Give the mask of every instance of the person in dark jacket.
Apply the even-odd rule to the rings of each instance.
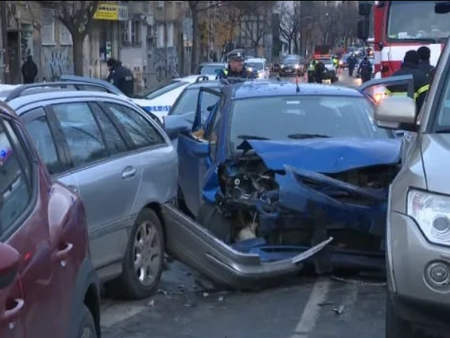
[[[111,58],[106,62],[110,72],[107,81],[111,83],[124,93],[126,95],[130,97],[134,96],[134,78],[131,70],[123,66],[121,62],[113,58]]]
[[[359,73],[361,77],[361,79],[363,83],[371,80],[372,74],[373,69],[371,64],[366,55],[361,63],[360,63],[358,71],[358,75]]]
[[[414,50],[411,50],[406,53],[404,57],[404,61],[400,69],[391,76],[412,75],[414,80],[414,97],[416,104],[416,114],[419,113],[424,101],[430,86],[430,79],[427,75],[423,70],[419,69],[419,62],[420,60],[418,52]],[[407,95],[407,85],[395,85],[393,86],[389,86],[385,92],[389,95]]]
[[[326,72],[326,68],[323,62],[319,60],[318,59],[315,68],[315,77],[316,83],[322,83],[323,81],[324,76]]]
[[[231,51],[227,54],[228,64],[228,68],[224,69],[219,72],[216,78],[219,79],[237,78],[254,79],[255,77],[253,73],[246,69],[244,65],[245,58],[243,50],[239,49]]]
[[[30,84],[35,82],[36,77],[38,73],[38,69],[36,64],[34,62],[31,55],[29,55],[23,65],[21,69],[24,84]]]
[[[419,64],[418,68],[423,71],[429,76],[431,75],[434,69],[434,67],[430,64],[430,60],[431,52],[429,48],[425,46],[421,46],[417,51],[417,52],[419,56]]]
[[[352,77],[353,75],[353,73],[357,63],[357,61],[354,55],[352,54],[347,58],[347,62],[349,73],[349,77]]]

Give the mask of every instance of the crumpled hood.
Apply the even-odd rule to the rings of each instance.
[[[379,165],[393,164],[400,161],[401,139],[376,140],[372,139],[348,138],[315,138],[317,139],[274,141],[250,140],[246,141],[262,159],[268,168],[275,170],[283,170],[286,165],[309,171],[327,174],[336,173],[358,168]]]

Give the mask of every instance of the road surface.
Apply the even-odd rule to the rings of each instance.
[[[385,287],[383,283],[363,283],[353,280],[337,281],[328,277],[299,276],[276,288],[256,293],[207,293],[195,286],[195,282],[191,270],[176,262],[170,264],[170,270],[164,273],[159,292],[149,299],[136,302],[121,302],[105,299],[102,306],[102,325],[104,338],[284,338],[342,338],[353,337],[376,338],[384,337],[384,311]],[[342,73],[337,85],[356,86],[359,82]]]

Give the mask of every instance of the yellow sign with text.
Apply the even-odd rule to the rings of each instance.
[[[97,9],[94,15],[94,19],[101,20],[105,20],[116,21],[120,20],[120,18],[121,6],[113,4],[100,4]]]

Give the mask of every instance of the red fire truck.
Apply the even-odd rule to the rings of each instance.
[[[435,12],[435,1],[374,1],[371,15],[373,19],[375,59],[375,78],[387,77],[400,68],[404,56],[407,51],[412,49],[416,50],[421,46],[426,46],[430,48],[431,52],[431,65],[436,65],[446,40],[450,33],[449,15],[443,14],[439,14]]]

